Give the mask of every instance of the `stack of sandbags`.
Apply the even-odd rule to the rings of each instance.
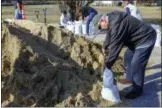
[[[75,29],[75,34],[82,34],[82,28],[81,24],[82,26],[82,21],[75,21],[75,27],[74,25]]]
[[[65,27],[65,28],[69,30],[75,34],[80,34],[87,35],[86,26],[87,20],[83,20],[85,21],[77,21],[71,22],[69,21]],[[89,26],[89,35],[95,35],[97,33],[98,29],[98,27],[97,26],[99,21],[102,16],[102,14],[97,14],[97,16],[96,14],[90,23]]]
[[[82,34],[82,21],[77,21],[71,22],[69,21],[65,27],[67,29],[75,34]]]

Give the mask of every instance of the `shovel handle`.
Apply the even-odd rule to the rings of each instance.
[[[92,39],[92,42],[100,32],[100,29],[94,36]]]

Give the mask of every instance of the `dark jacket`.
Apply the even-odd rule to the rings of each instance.
[[[135,48],[144,42],[153,38],[152,34],[155,33],[155,30],[149,25],[143,22],[142,22],[134,17],[123,12],[116,11],[108,14],[107,13],[108,17],[109,23],[109,28],[107,31],[107,35],[104,42],[103,47],[104,49],[109,50],[108,57],[106,60],[106,66],[110,69],[116,60],[123,46],[124,45],[128,47],[129,49],[134,50],[135,50]]]
[[[94,9],[88,6],[84,6],[83,8],[82,6],[82,18],[83,20],[85,16],[86,17],[92,12],[96,13],[97,15],[97,11]]]

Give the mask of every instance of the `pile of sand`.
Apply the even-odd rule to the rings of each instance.
[[[13,24],[2,24],[2,106],[51,106],[49,107],[58,106],[99,106],[101,99],[100,94],[102,87],[102,77],[103,57],[101,51],[101,45],[88,41],[82,37],[76,36],[72,33],[64,29],[60,29],[52,25],[36,24],[30,21],[18,21]],[[123,73],[124,71],[121,57],[114,65],[113,70],[118,73]]]

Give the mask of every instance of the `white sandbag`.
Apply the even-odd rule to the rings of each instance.
[[[69,21],[68,20],[67,25],[74,25],[76,23]]]
[[[86,21],[85,19],[82,23],[82,34],[87,35],[86,28],[87,19]]]
[[[160,46],[161,42],[161,33],[159,25],[151,24],[151,26],[155,29],[157,36],[157,38],[155,44],[156,47],[160,47],[161,45]]]
[[[70,31],[74,33],[75,29],[74,25],[66,25],[66,28]]]
[[[68,22],[69,18],[68,16],[64,16],[63,13],[60,18],[60,23],[62,26],[66,26],[67,22]]]
[[[75,34],[81,34],[81,29],[82,31],[81,26],[82,28],[81,24],[82,26],[82,21],[75,21]]]
[[[106,68],[105,67],[103,78],[103,82],[104,86],[101,92],[102,98],[107,99],[105,100],[111,101],[117,103],[121,102],[120,95],[119,97],[119,92],[116,85],[114,83],[114,79],[113,72],[110,70]]]
[[[87,34],[86,29],[86,23],[83,23],[82,26],[82,34],[86,35]]]
[[[157,37],[156,41],[155,46],[160,47],[161,45],[161,33],[160,29],[158,29],[156,30],[157,36]]]
[[[75,31],[75,26],[73,22],[67,22],[66,28],[70,31],[74,33]]]

